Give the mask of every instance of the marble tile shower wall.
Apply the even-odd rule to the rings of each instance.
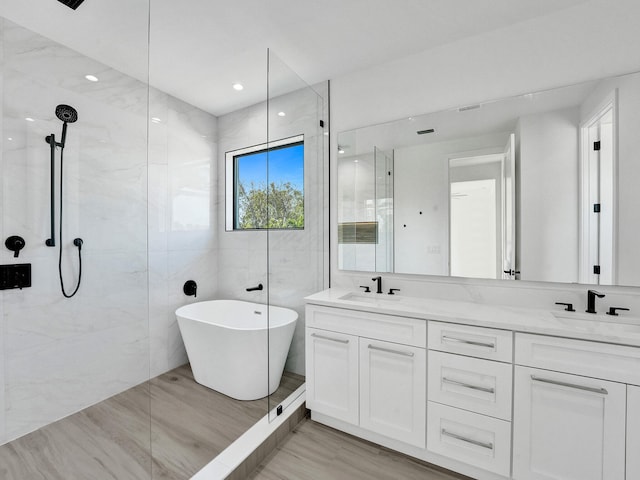
[[[192,106],[156,90],[152,90],[150,97],[150,116],[153,120],[150,125],[149,172],[149,268],[151,359],[151,377],[157,376],[188,361],[174,312],[179,306],[202,299],[212,299],[216,291],[217,248],[215,231],[217,215],[213,190],[215,186],[217,149],[217,118]],[[198,286],[197,297],[186,297],[182,291],[186,280],[195,280]]]
[[[0,295],[0,444],[15,438],[140,383],[187,360],[173,316],[175,306],[185,302],[181,287],[187,276],[201,279],[201,295],[211,294],[215,286],[206,264],[214,260],[210,185],[215,156],[215,118],[162,93],[148,89],[147,85],[6,20],[2,20],[2,134],[0,224],[1,239],[14,234],[23,236],[27,244],[18,261],[32,264],[32,288],[3,291]],[[76,277],[70,266],[77,260],[72,238],[84,238],[82,285],[76,298],[64,300],[58,285],[57,250],[43,245],[49,235],[49,149],[43,138],[50,133],[60,134],[61,122],[54,117],[55,106],[63,102],[78,109],[79,121],[69,125],[65,155],[65,209],[63,229],[67,284],[73,284]],[[190,206],[210,204],[204,215],[190,216]],[[10,252],[1,248],[1,264],[16,263]],[[88,72],[100,77],[100,83],[89,83],[83,78]],[[148,125],[148,106],[161,123]]]
[[[250,107],[219,117],[218,130],[218,180],[217,203],[219,237],[218,242],[218,294],[220,298],[238,299],[263,303],[267,301],[266,292],[246,292],[244,288],[266,282],[268,268],[269,300],[272,305],[292,308],[298,312],[299,317],[285,370],[304,375],[304,297],[325,288],[328,277],[325,270],[328,254],[326,200],[327,137],[318,130],[319,112],[328,112],[327,95],[328,83],[313,86],[320,94],[321,98],[307,88],[270,100],[269,141],[304,134],[305,150],[305,230],[275,230],[268,233],[256,231],[240,232],[225,232],[225,152],[265,143],[267,139],[267,109],[264,103]],[[286,116],[280,117],[275,112],[286,111]],[[328,123],[328,115],[323,119]]]

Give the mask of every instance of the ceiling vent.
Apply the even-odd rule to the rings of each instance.
[[[75,10],[82,4],[84,0],[57,0],[61,3],[69,7],[74,10]]]
[[[417,134],[420,135],[428,134],[436,132],[435,131],[435,129],[431,128],[432,129],[428,129],[417,131]]]

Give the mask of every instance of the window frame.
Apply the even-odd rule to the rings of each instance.
[[[290,228],[264,228],[248,229],[236,228],[237,201],[236,188],[236,158],[242,156],[255,153],[294,146],[298,144],[302,144],[304,149],[304,134],[294,136],[268,142],[230,151],[225,152],[225,231],[230,232],[255,231],[282,230],[304,230],[304,227]],[[303,180],[303,199],[305,211],[305,225],[306,223],[306,197],[304,196],[306,177]],[[305,156],[303,153],[303,168],[305,171]]]

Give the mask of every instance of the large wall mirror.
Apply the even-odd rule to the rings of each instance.
[[[610,285],[640,285],[640,73],[637,73],[409,118],[339,133],[338,139],[338,266],[342,270]]]

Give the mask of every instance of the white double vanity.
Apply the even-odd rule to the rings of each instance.
[[[306,298],[306,369],[307,403],[313,420],[448,469],[482,480],[512,479],[521,480],[640,480],[640,321],[629,316],[618,317],[551,310],[504,307],[372,293],[350,293],[344,290],[330,289]]]

